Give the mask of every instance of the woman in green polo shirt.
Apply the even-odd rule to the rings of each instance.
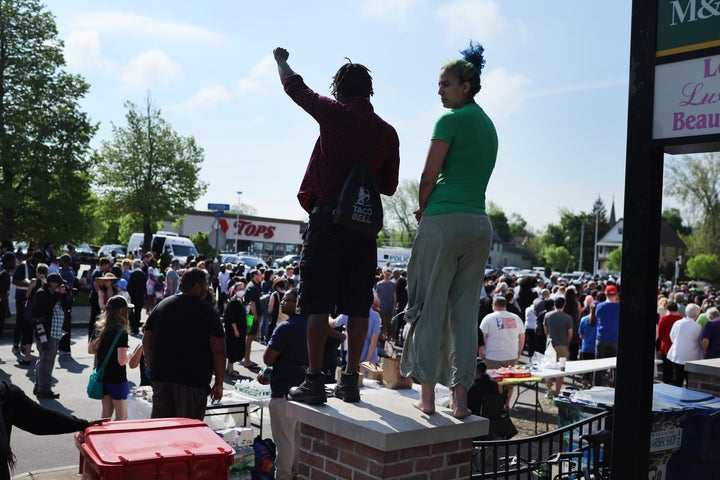
[[[471,413],[467,406],[467,392],[474,380],[477,351],[477,314],[484,269],[491,246],[492,227],[485,211],[485,191],[496,161],[498,142],[495,127],[481,107],[475,103],[474,97],[480,90],[480,74],[484,65],[483,46],[472,41],[468,50],[462,51],[463,59],[449,62],[441,69],[438,92],[445,108],[450,109],[436,122],[419,187],[419,208],[414,212],[419,224],[408,269],[409,299],[405,320],[411,324],[402,357],[401,371],[404,376],[410,374],[422,384],[421,398],[414,406],[429,414],[435,411],[434,387],[438,382],[451,388],[453,416],[462,419]]]

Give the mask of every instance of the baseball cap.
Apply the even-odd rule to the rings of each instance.
[[[119,295],[115,295],[108,300],[106,305],[106,309],[134,308],[134,305],[128,302],[125,297]]]
[[[613,285],[608,285],[605,290],[605,293],[608,295],[617,295],[618,293],[617,287]]]

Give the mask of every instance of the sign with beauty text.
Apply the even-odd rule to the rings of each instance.
[[[653,113],[653,139],[657,140],[662,139],[715,134],[720,134],[720,55],[713,55],[662,65],[655,66],[654,106]]]
[[[720,0],[658,0],[656,57],[660,57],[720,46]]]

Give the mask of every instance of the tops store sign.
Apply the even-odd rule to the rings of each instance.
[[[276,227],[272,225],[263,224],[241,219],[237,224],[237,237],[261,238],[269,240],[273,238],[275,234]]]
[[[720,46],[720,39],[717,34],[720,30],[720,0],[658,0],[657,39],[656,56],[660,57]]]
[[[720,54],[656,66],[655,71],[653,130],[653,140],[715,134],[720,134]],[[720,9],[720,0],[717,2]]]

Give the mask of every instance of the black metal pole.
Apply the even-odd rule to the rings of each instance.
[[[648,477],[654,362],[656,305],[662,196],[663,155],[661,149],[651,147],[652,133],[654,77],[656,42],[657,1],[633,0],[632,17],[626,165],[619,337],[613,430],[611,471],[613,479],[636,479]]]

